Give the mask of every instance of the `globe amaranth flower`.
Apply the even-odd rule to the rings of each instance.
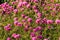
[[[42,13],[38,12],[37,14],[38,18],[42,17]]]
[[[41,35],[37,36],[37,38],[42,39],[43,37],[44,36]]]
[[[37,1],[39,0],[34,0],[35,3],[39,2]]]
[[[21,37],[21,35],[19,34],[13,33],[12,36],[13,38],[17,39]]]
[[[37,38],[36,37],[32,37],[32,40],[37,40]]]
[[[4,28],[6,31],[10,31],[12,29],[8,26],[4,26]]]
[[[48,40],[46,37],[44,40]]]
[[[14,21],[18,21],[18,18],[16,17],[15,16]]]
[[[53,20],[47,20],[47,24],[53,24]]]
[[[29,28],[24,28],[24,32],[25,30],[27,33],[28,29]]]
[[[40,19],[36,19],[35,23],[36,22],[38,24],[39,24],[41,20]]]
[[[40,26],[37,27],[32,30],[35,32],[43,30],[42,29],[42,27]]]
[[[34,9],[34,12],[37,13],[39,12],[38,9]]]
[[[21,14],[21,17],[25,18],[26,15],[25,14]]]
[[[31,7],[34,9],[38,9],[37,8],[35,5]]]
[[[17,21],[14,21],[14,25],[17,26],[21,27],[22,25],[23,24]]]
[[[13,11],[15,14],[18,13],[18,9],[14,9]]]
[[[7,40],[11,40],[10,36],[9,38],[8,36]]]
[[[17,27],[18,21],[14,21],[14,25],[16,25]]]
[[[21,3],[25,6],[29,3],[26,2]]]
[[[35,37],[36,36],[35,32],[31,32],[30,35],[30,37]]]
[[[26,7],[29,8],[32,6],[29,4],[27,4]]]
[[[32,22],[32,18],[28,18],[27,20],[28,22]]]
[[[22,23],[20,23],[18,22],[17,26],[22,27]]]
[[[60,24],[60,20],[56,19],[58,20],[55,20],[56,25],[57,24]]]

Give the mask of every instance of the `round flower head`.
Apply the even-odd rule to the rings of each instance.
[[[40,35],[36,37],[42,39],[43,38],[42,35]]]
[[[32,22],[32,18],[28,18],[27,20],[28,22]]]
[[[41,13],[37,13],[37,15],[39,18],[43,16],[42,15]]]
[[[23,19],[22,21],[23,23],[27,21]]]
[[[24,19],[26,15],[25,14],[21,14],[21,15]]]
[[[40,30],[41,30],[43,29],[39,26],[35,28],[34,27],[33,31],[36,32]]]
[[[26,4],[28,5],[25,7],[30,8],[30,4]]]
[[[15,1],[11,3],[13,4],[13,5],[17,3]]]
[[[39,0],[34,0],[35,3],[39,2],[37,1]]]
[[[19,9],[22,11],[24,11],[24,8]]]
[[[17,7],[19,8],[23,6],[23,3],[22,5],[23,2],[19,2]]]
[[[53,24],[53,20],[47,20],[47,24]]]
[[[42,21],[43,24],[47,24],[47,19],[45,17]]]
[[[17,25],[18,23],[18,21],[14,21],[14,25]]]
[[[16,25],[21,27],[22,25],[23,24],[19,23]]]
[[[9,27],[12,25],[10,24],[6,25]]]
[[[46,37],[44,40],[48,40]]]
[[[15,39],[20,38],[20,35],[19,34],[15,35],[14,38],[17,38]]]
[[[55,4],[55,6],[60,6],[59,4]]]
[[[18,10],[16,9],[14,9],[14,13],[18,13]]]
[[[28,31],[28,28],[24,28],[24,31]]]
[[[12,36],[13,37],[17,34],[15,33],[13,33]]]
[[[56,24],[60,24],[60,20],[57,19],[55,22]]]
[[[33,37],[35,37],[35,35],[36,37],[35,32],[31,32],[30,36]]]
[[[36,37],[32,37],[32,40],[37,40],[37,38]]]
[[[44,10],[48,10],[48,8],[46,7],[44,7]]]
[[[11,40],[10,36],[9,38],[8,36],[7,40]]]
[[[4,28],[6,31],[10,31],[11,29],[9,26],[5,26]]]
[[[38,24],[39,24],[41,20],[40,19],[36,19],[35,23],[36,22]]]
[[[27,16],[25,16],[25,19],[30,18]]]
[[[18,39],[16,38],[20,38],[20,34],[13,33],[12,36],[12,37]]]
[[[42,30],[42,28],[43,27],[39,26],[35,28],[38,30]]]
[[[16,17],[15,16],[14,21],[17,21],[19,19]]]
[[[23,2],[23,4],[25,7],[28,3],[27,2]]]
[[[35,5],[31,8],[36,9],[37,9],[37,7]]]
[[[34,9],[34,12],[38,13],[39,11],[36,9]]]

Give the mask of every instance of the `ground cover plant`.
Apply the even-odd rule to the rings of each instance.
[[[10,0],[6,2],[6,0],[4,3],[0,4],[0,40],[60,40],[60,4],[59,0]]]

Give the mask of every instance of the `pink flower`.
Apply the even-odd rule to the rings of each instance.
[[[20,38],[20,34],[13,33],[12,36],[12,37],[18,39],[16,38]]]
[[[25,30],[27,33],[28,29],[29,28],[24,28],[24,32]]]
[[[16,9],[14,9],[14,13],[18,13],[18,10]]]
[[[47,19],[45,18],[43,18],[42,22],[43,24],[47,24]]]
[[[39,24],[41,20],[40,19],[36,19],[35,23],[36,22],[38,24]]]
[[[39,0],[34,0],[35,3],[39,2],[37,1]]]
[[[19,19],[16,17],[15,16],[14,21],[17,21]]]
[[[32,30],[35,32],[42,30],[42,27],[39,26],[35,28]]]
[[[37,36],[36,35],[35,32],[31,32],[30,36],[33,37]]]
[[[28,3],[27,2],[23,2],[23,4],[25,7]]]
[[[32,40],[37,40],[37,38],[36,37],[32,37]]]
[[[44,10],[48,10],[48,8],[46,7],[44,7]]]
[[[34,9],[34,12],[38,13],[39,11],[36,9]]]
[[[21,14],[21,15],[24,19],[26,15],[25,14]]]
[[[39,18],[42,17],[42,14],[38,12],[37,15]]]
[[[11,3],[13,4],[13,5],[17,3],[15,1]]]
[[[21,27],[22,25],[23,24],[19,23],[16,25]]]
[[[14,25],[17,25],[18,23],[18,21],[14,21]]]
[[[55,22],[56,24],[60,24],[60,20],[57,19]]]
[[[6,25],[9,27],[12,25],[10,24]]]
[[[25,19],[30,18],[27,16],[25,16]]]
[[[19,2],[17,7],[19,8],[23,6],[23,2]]]
[[[15,33],[13,33],[12,36],[13,37],[17,34]]]
[[[8,36],[7,40],[11,40],[10,36],[9,38]]]
[[[48,40],[46,37],[44,40]]]
[[[42,30],[42,27],[41,26],[37,26],[36,29],[38,30]]]
[[[22,11],[24,11],[24,8],[19,9]]]
[[[23,23],[27,21],[26,20],[22,20]]]
[[[25,7],[30,8],[30,4],[26,4],[28,5]]]
[[[53,24],[53,20],[47,20],[47,24]]]
[[[20,38],[20,35],[18,34],[13,37],[15,38]]]
[[[6,31],[10,31],[11,29],[9,26],[5,26],[4,28]]]
[[[35,5],[31,7],[34,9],[38,9],[37,8]]]
[[[42,39],[43,38],[42,35],[40,35],[36,37]]]
[[[32,18],[28,18],[27,20],[28,22],[32,22]]]

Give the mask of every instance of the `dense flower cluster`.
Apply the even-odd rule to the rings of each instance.
[[[0,10],[1,8],[0,12],[1,10],[3,11],[1,12],[0,13],[4,14],[5,15],[0,15],[0,24],[1,22],[0,26],[2,26],[0,28],[3,28],[1,29],[0,30],[2,30],[0,34],[1,37],[0,38],[2,40],[2,39],[5,40],[58,40],[60,33],[60,4],[59,3],[55,3],[55,1],[53,0],[49,1],[45,0],[46,1],[38,0],[17,0],[13,1],[10,1],[8,4],[7,2],[0,4]]]

